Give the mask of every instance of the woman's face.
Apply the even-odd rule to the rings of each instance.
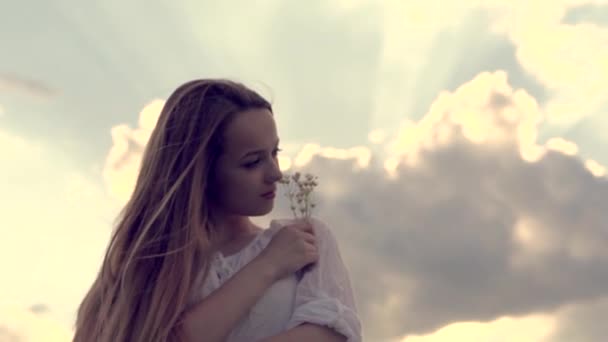
[[[274,206],[274,199],[261,196],[276,189],[276,184],[282,177],[277,158],[279,140],[274,120],[271,111],[264,109],[252,109],[237,114],[233,121],[227,126],[224,137],[224,154],[218,158],[215,170],[215,183],[213,187],[215,195],[215,205],[223,214],[245,216],[262,216],[271,212]]]

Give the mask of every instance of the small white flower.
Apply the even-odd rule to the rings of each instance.
[[[290,202],[290,208],[293,214],[296,219],[305,218],[310,218],[312,214],[312,209],[316,207],[316,205],[312,200],[311,195],[315,187],[318,185],[317,180],[318,177],[308,173],[304,175],[304,179],[302,179],[302,175],[300,172],[296,172],[292,175],[288,174],[284,174],[283,178],[278,182],[286,187],[285,196],[289,198]],[[298,217],[298,211],[302,215]]]

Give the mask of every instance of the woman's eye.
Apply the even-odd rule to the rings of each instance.
[[[259,160],[257,160],[252,162],[251,162],[244,165],[244,166],[248,168],[252,168],[253,167],[259,163]]]
[[[247,168],[252,168],[256,166],[260,161],[260,159],[253,161],[245,164],[243,165]],[[282,151],[283,150],[278,148],[273,151],[273,157],[276,157],[278,153]]]

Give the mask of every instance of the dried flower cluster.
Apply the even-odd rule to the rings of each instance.
[[[290,202],[290,208],[293,214],[296,219],[303,218],[310,218],[312,214],[312,210],[317,205],[312,201],[311,194],[314,188],[314,187],[318,185],[317,180],[318,177],[308,173],[306,173],[303,178],[300,172],[296,172],[292,175],[288,174],[284,174],[283,178],[278,182],[286,187],[285,196],[289,198]]]

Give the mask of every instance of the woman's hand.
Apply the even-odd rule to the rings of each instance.
[[[294,273],[304,267],[317,261],[319,256],[316,245],[316,241],[313,228],[311,223],[305,219],[301,219],[291,224],[285,226],[275,233],[266,248],[257,256],[273,269],[276,281],[286,276]]]

